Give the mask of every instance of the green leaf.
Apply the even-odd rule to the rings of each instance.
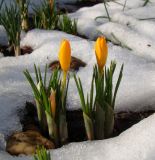
[[[37,85],[39,82],[39,77],[36,65],[34,64],[35,73],[36,77]]]
[[[38,146],[36,150],[36,154],[34,156],[34,160],[51,160],[51,158],[50,153],[46,150],[47,149],[43,147],[45,146]]]
[[[83,116],[85,125],[86,132],[88,140],[94,140],[94,128],[92,119],[86,114],[84,113],[86,112],[83,112]]]
[[[121,79],[122,81],[123,71],[124,65],[122,65],[121,68],[118,79],[116,85],[113,98],[112,105],[113,110],[114,109],[116,97],[118,89],[120,85]]]
[[[105,106],[106,105],[105,109],[106,107],[105,113],[105,117],[104,130],[104,134],[105,138],[108,138],[112,135],[114,127],[114,111],[112,107],[108,104],[106,102]]]
[[[28,81],[32,88],[34,95],[37,100],[40,100],[40,94],[37,88],[37,87],[34,82],[28,71],[29,70],[26,70],[23,72]]]
[[[53,118],[52,118],[51,114],[50,114],[46,111],[45,110],[46,116],[48,127],[49,135],[51,140],[54,140],[55,145],[57,146],[58,144],[58,136],[57,125]]]
[[[104,134],[105,128],[104,130],[105,124],[105,112],[101,106],[99,105],[101,104],[96,103],[96,107],[95,105],[96,109],[95,114],[95,139],[100,140],[100,139],[104,139],[105,133]]]
[[[59,131],[61,144],[65,144],[67,142],[68,138],[68,130],[67,125],[66,114],[62,111],[60,111],[59,122]]]
[[[85,100],[83,90],[80,78],[77,80],[75,73],[74,76],[74,80],[75,80],[78,91],[80,98],[83,112],[84,111],[85,113],[86,103],[85,105]]]
[[[46,89],[46,85],[47,73],[47,65],[46,63],[45,69],[44,73],[45,71],[44,76],[44,85]]]
[[[147,5],[150,1],[151,0],[145,0],[144,5],[143,3],[143,7]]]

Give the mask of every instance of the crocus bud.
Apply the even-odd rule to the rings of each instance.
[[[68,40],[63,40],[60,47],[59,55],[59,59],[61,67],[64,72],[67,72],[68,71],[70,67],[71,57],[71,49],[70,44]]]
[[[55,120],[56,107],[56,90],[55,92],[52,88],[50,98],[51,110],[52,116]]]
[[[40,93],[41,90],[41,82],[39,81],[37,85],[37,88]]]
[[[106,41],[104,37],[99,37],[96,41],[95,48],[95,52],[98,65],[100,71],[102,71],[104,66],[105,66],[107,58],[108,53],[108,49]]]

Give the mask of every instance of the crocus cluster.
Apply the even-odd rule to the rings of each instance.
[[[69,80],[68,71],[70,68],[71,54],[71,50],[70,45],[68,40],[64,40],[61,44],[59,54],[59,58],[61,66],[63,72],[63,76],[61,76],[61,72],[57,69],[53,71],[47,84],[47,66],[46,64],[44,76],[41,73],[41,71],[39,67],[38,68],[34,65],[36,81],[36,83],[35,83],[30,74],[28,70],[25,70],[24,73],[32,88],[35,97],[38,120],[43,133],[45,134],[48,132],[50,139],[54,142],[56,147],[58,147],[62,145],[66,142],[68,138],[68,134],[66,116],[66,101],[67,97],[68,85]]]
[[[74,75],[74,79],[77,87],[81,102],[86,133],[89,140],[108,138],[112,134],[114,125],[114,110],[116,95],[122,78],[123,64],[114,90],[113,92],[113,76],[116,66],[116,62],[112,61],[109,68],[105,67],[108,55],[108,47],[106,41],[104,37],[99,37],[95,44],[95,52],[97,63],[94,67],[92,77],[92,81],[90,91],[85,98],[81,80]],[[37,83],[35,84],[27,69],[24,73],[32,88],[35,98],[38,117],[38,120],[42,129],[44,133],[48,131],[49,136],[51,140],[55,143],[56,147],[63,145],[67,141],[68,137],[68,132],[66,116],[66,108],[67,94],[69,82],[69,73],[71,61],[71,48],[69,40],[63,40],[61,43],[59,52],[58,56],[62,72],[62,73],[57,69],[52,72],[47,85],[47,65],[45,69],[44,79],[41,73],[40,68],[35,66],[36,81]],[[95,88],[96,92],[93,92]]]

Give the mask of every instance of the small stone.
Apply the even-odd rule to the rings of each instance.
[[[19,132],[14,134],[8,139],[6,148],[7,152],[8,152],[12,155],[19,155],[21,154],[30,155],[35,153],[37,146],[43,146],[47,149],[54,149],[55,147],[54,143],[49,140],[41,135],[39,132],[30,130],[29,131],[23,132]]]

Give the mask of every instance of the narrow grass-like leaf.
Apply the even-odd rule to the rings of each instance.
[[[92,119],[86,114],[85,113],[84,111],[83,114],[84,120],[86,132],[88,140],[94,140],[94,127]]]
[[[46,63],[44,74],[44,85],[46,89],[46,85],[47,73],[47,65]]]
[[[37,85],[39,82],[39,77],[36,65],[34,64],[35,73],[36,77]]]
[[[144,5],[143,3],[143,7],[147,5],[150,1],[151,0],[145,0]]]
[[[84,95],[82,86],[81,81],[81,80],[76,78],[76,75],[74,75],[74,80],[75,80],[78,91],[80,97],[81,103],[82,107],[81,105],[83,111],[85,112],[86,111],[85,108],[86,107]]]
[[[37,87],[34,82],[28,71],[29,70],[26,70],[23,72],[25,76],[30,84],[33,90],[34,95],[37,100],[41,99],[40,98],[40,94],[37,88]]]
[[[124,65],[122,65],[121,68],[118,79],[116,85],[115,89],[112,103],[112,106],[114,109],[116,97],[118,89],[120,85],[121,79],[122,81],[123,71]]]
[[[104,3],[105,10],[107,14],[107,16],[109,20],[110,22],[111,20],[108,9],[107,10],[107,6],[105,0],[103,0],[103,5]]]
[[[123,6],[123,10],[124,12],[127,2],[127,0],[125,0],[125,2]]]
[[[36,150],[36,154],[34,156],[34,160],[51,160],[51,157],[49,152],[42,146],[38,146]]]

